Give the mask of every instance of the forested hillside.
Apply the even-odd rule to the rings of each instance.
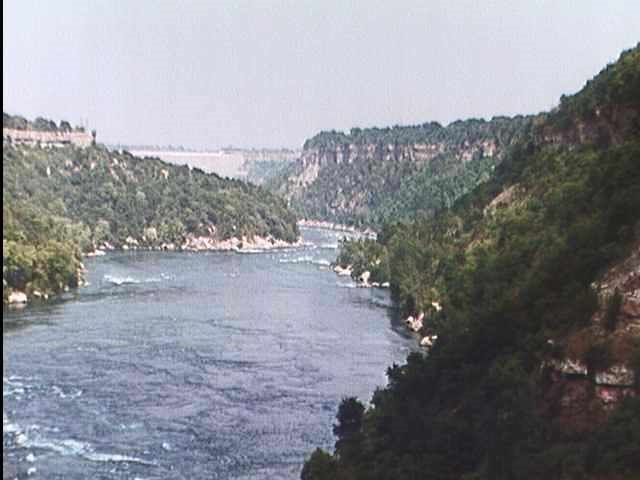
[[[252,240],[255,236],[268,241],[295,242],[298,237],[296,219],[283,200],[260,188],[238,180],[231,180],[184,166],[175,166],[154,158],[141,159],[124,152],[112,152],[101,146],[82,148],[71,146],[48,148],[9,144],[3,144],[3,207],[5,218],[3,229],[3,274],[5,299],[11,289],[52,292],[78,283],[70,280],[69,272],[76,272],[81,250],[88,251],[100,246],[119,247],[159,247],[165,244],[177,249],[189,238],[205,237],[214,243],[232,238]]]
[[[631,479],[640,478],[640,141],[640,46],[635,46],[588,83],[577,95],[563,97],[557,109],[531,123],[528,132],[513,144],[489,180],[432,218],[385,225],[376,242],[346,244],[339,260],[372,271],[379,281],[390,280],[394,297],[406,315],[426,314],[422,333],[438,336],[429,353],[409,355],[406,365],[390,367],[388,387],[376,391],[367,409],[357,399],[344,399],[334,429],[337,439],[333,456],[317,449],[301,473],[304,480],[335,479]]]
[[[451,206],[456,199],[487,179],[512,145],[526,133],[531,124],[532,117],[496,117],[489,121],[475,119],[454,122],[445,127],[434,122],[416,126],[385,128],[352,129],[348,134],[337,132],[323,132],[305,142],[301,159],[266,185],[285,196],[301,216],[344,223],[379,226],[391,219],[411,219],[418,215],[430,217],[439,209]]]

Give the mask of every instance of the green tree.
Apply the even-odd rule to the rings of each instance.
[[[301,480],[337,480],[338,476],[337,463],[331,455],[320,449],[316,449],[305,463],[301,473]]]

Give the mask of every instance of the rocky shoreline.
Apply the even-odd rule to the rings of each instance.
[[[228,239],[219,239],[213,236],[202,236],[188,235],[181,244],[141,241],[128,236],[122,245],[115,246],[107,241],[84,256],[88,257],[101,256],[110,251],[128,251],[133,250],[156,251],[189,251],[193,252],[202,251],[232,251],[238,253],[258,253],[289,248],[302,247],[304,244],[300,236],[296,242],[289,242],[275,238],[271,236],[265,237],[256,236],[252,238],[244,237],[232,237]]]
[[[426,349],[427,351],[433,347],[439,336],[430,331],[429,330],[426,325],[426,320],[428,316],[424,311],[420,311],[417,315],[413,316],[413,315],[408,316],[404,321],[404,323],[409,330],[420,335],[420,346]],[[442,310],[442,306],[437,302],[432,302],[429,310],[432,314],[434,312],[436,313]]]
[[[75,279],[73,283],[59,286],[59,290],[47,289],[40,290],[27,288],[23,289],[9,288],[8,295],[3,300],[3,306],[8,306],[12,308],[22,308],[32,301],[46,301],[62,294],[69,292],[73,289],[82,287],[87,285],[83,275],[86,271],[84,263],[79,263],[76,273]]]
[[[247,253],[258,253],[300,247],[305,245],[300,236],[296,242],[289,242],[271,237],[264,237],[256,236],[250,239],[245,236],[239,238],[237,237],[221,240],[211,236],[200,236],[188,235],[182,244],[166,243],[151,243],[128,237],[119,247],[108,242],[104,242],[92,251],[82,254],[87,258],[103,256],[109,252],[124,251],[179,251],[196,252],[209,251]],[[20,308],[25,306],[33,300],[48,300],[56,295],[56,293],[35,291],[30,292],[14,289],[9,292],[5,302],[7,306]],[[84,265],[80,264],[78,272],[78,288],[86,285],[82,276],[84,270]],[[66,284],[63,288],[61,293],[69,292],[72,287]]]
[[[357,286],[361,288],[390,288],[390,282],[369,282],[371,275],[369,271],[364,271],[361,275],[357,277],[353,277],[353,273],[352,266],[342,267],[339,265],[335,265],[333,268],[334,273],[335,273],[339,276],[347,276],[351,278],[355,281]]]
[[[417,314],[408,316],[404,321],[405,326],[411,331],[419,335],[420,339],[419,343],[421,347],[425,348],[427,351],[433,347],[439,336],[425,329],[425,321],[426,317],[425,312],[422,311]],[[351,278],[356,282],[356,286],[360,288],[390,288],[390,282],[370,282],[371,275],[369,271],[365,271],[358,277],[353,277],[353,269],[351,265],[344,267],[337,265],[333,265],[333,271],[339,276],[346,276]],[[432,302],[431,306],[434,312],[438,312],[442,310],[442,306],[437,302]]]

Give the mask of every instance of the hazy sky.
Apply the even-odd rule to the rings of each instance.
[[[32,118],[39,115],[78,123],[86,118],[101,142],[137,144],[180,144],[197,148],[223,146],[300,146],[304,140],[322,129],[348,129],[353,126],[381,126],[418,123],[435,120],[445,123],[461,118],[537,112],[554,106],[561,94],[574,92],[623,50],[640,41],[640,2],[608,0],[402,1],[267,1],[60,0],[52,1],[3,0],[3,110]]]

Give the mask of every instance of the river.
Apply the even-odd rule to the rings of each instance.
[[[330,449],[334,441],[331,429],[341,397],[355,396],[367,401],[376,387],[384,384],[386,367],[402,361],[416,344],[394,313],[386,290],[356,288],[349,278],[337,277],[327,266],[335,257],[338,231],[303,230],[307,247],[269,253],[249,254],[210,252],[120,252],[86,260],[89,285],[56,302],[3,312],[3,478],[82,479],[298,479],[303,461],[317,445]]]

